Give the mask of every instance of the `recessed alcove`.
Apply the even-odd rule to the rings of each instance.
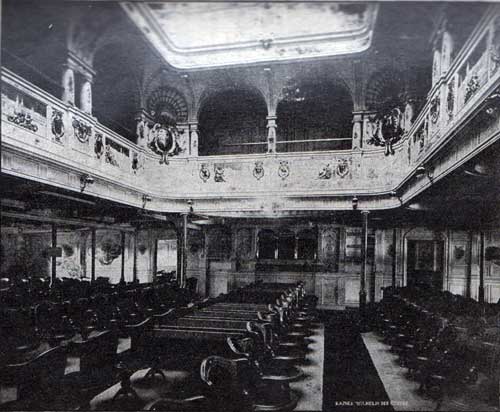
[[[343,84],[334,81],[322,82],[309,80],[295,83],[287,87],[284,92],[284,97],[279,103],[277,109],[277,152],[299,152],[333,150],[349,150],[352,146],[352,119],[353,103],[349,92]]]
[[[267,133],[266,124],[267,108],[264,99],[257,91],[246,88],[222,90],[208,96],[202,104],[199,114],[199,154],[203,156],[210,155],[221,155],[263,153],[267,151]]]

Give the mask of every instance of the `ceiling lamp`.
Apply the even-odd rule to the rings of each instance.
[[[477,177],[490,177],[490,173],[489,172],[488,167],[483,164],[479,163],[476,163],[473,168],[469,169],[465,169],[464,172],[467,175]]]

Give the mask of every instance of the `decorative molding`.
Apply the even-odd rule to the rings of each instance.
[[[290,174],[290,169],[289,162],[287,161],[280,161],[280,164],[278,168],[278,176],[283,180],[285,180]]]
[[[255,164],[253,171],[253,176],[258,180],[260,180],[265,175],[265,171],[263,166],[263,162],[261,161],[256,161]]]
[[[90,136],[92,132],[92,127],[88,125],[84,122],[74,117],[73,116],[73,120],[72,124],[74,131],[75,137],[82,143],[88,143],[89,141]]]
[[[207,163],[202,163],[200,166],[199,176],[203,182],[207,182],[210,178],[211,173],[210,172],[209,167]]]

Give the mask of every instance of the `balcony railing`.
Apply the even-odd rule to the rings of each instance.
[[[500,74],[499,68],[500,64],[500,41],[499,28],[500,11],[498,7],[494,5],[485,16],[459,53],[448,71],[433,88],[424,106],[405,139],[409,165],[413,165],[421,162],[427,154],[434,151],[450,138],[461,122],[466,121],[469,116],[487,96],[498,82]]]
[[[165,197],[228,196],[253,195],[272,190],[282,191],[284,196],[311,194],[322,196],[357,194],[388,194],[410,175],[417,166],[449,140],[500,83],[500,38],[499,31],[500,7],[493,6],[463,47],[448,71],[433,88],[426,103],[407,134],[395,147],[395,155],[386,158],[383,150],[367,150],[323,151],[267,154],[263,153],[232,156],[200,156],[173,160],[169,166],[160,166],[160,157],[147,148],[136,145],[103,125],[94,117],[56,98],[8,70],[2,68],[2,133],[9,138],[4,140],[24,152],[32,151],[81,171],[95,174],[138,191]],[[173,185],[165,194],[164,180],[184,183]],[[303,144],[299,141],[281,142],[277,144]],[[148,168],[147,177],[141,172]]]

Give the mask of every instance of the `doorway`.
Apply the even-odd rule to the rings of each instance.
[[[423,286],[441,290],[443,285],[444,253],[444,241],[440,240],[408,240],[407,249],[407,286]]]

